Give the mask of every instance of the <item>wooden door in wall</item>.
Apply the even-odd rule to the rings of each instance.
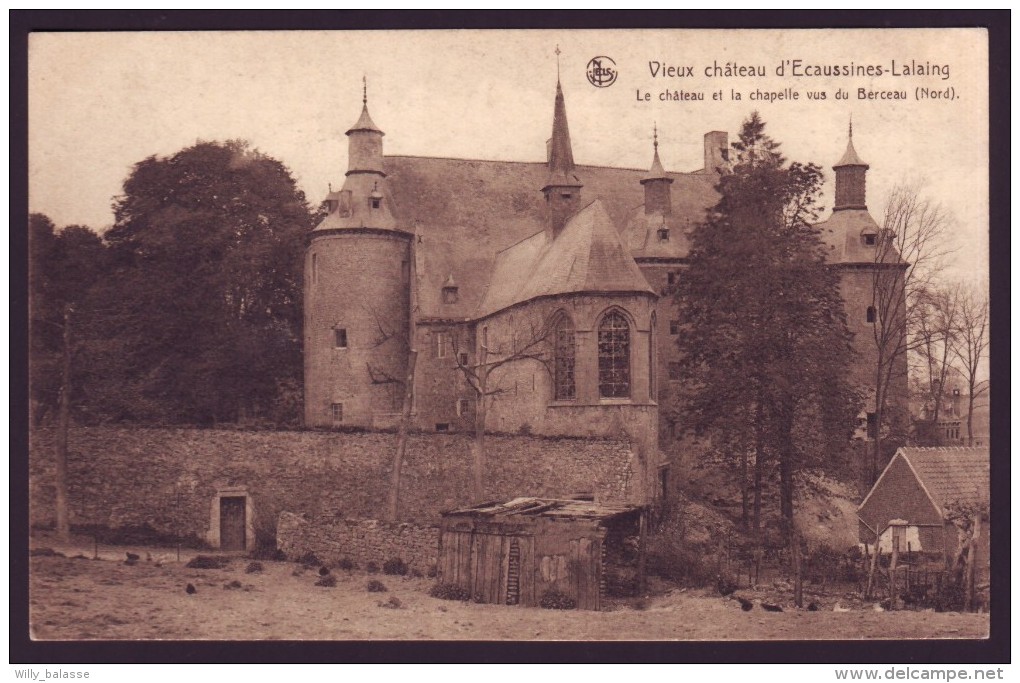
[[[220,549],[225,550],[246,550],[246,497],[221,497],[220,502]]]

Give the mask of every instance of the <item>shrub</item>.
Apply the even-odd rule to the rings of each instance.
[[[386,586],[380,581],[372,579],[368,582],[367,587],[367,592],[387,592]]]
[[[307,551],[297,559],[298,563],[306,567],[311,567],[320,566],[323,564],[313,551]]]
[[[287,557],[283,551],[275,547],[265,546],[254,549],[248,554],[248,558],[254,560],[281,561],[286,561]]]
[[[223,588],[227,590],[239,589],[242,588],[241,582],[235,579],[223,585]]]
[[[322,587],[335,587],[337,584],[337,580],[335,576],[331,574],[329,574],[320,577],[314,585]]]
[[[395,596],[391,596],[387,601],[378,603],[380,607],[388,608],[393,609],[400,609],[402,606],[402,601]]]
[[[356,568],[355,563],[348,557],[343,557],[337,562],[337,567],[342,570],[350,571]]]
[[[471,597],[470,593],[467,589],[451,584],[436,583],[429,589],[429,595],[436,598],[446,600],[451,600],[468,601]]]
[[[230,557],[220,556],[197,555],[185,565],[187,568],[200,569],[221,569],[227,567],[230,563]]]
[[[263,570],[263,566],[260,562],[256,561],[252,561],[247,565],[245,569],[245,573],[251,574],[256,573],[261,573]]]
[[[547,609],[552,609],[567,610],[576,608],[576,601],[565,594],[551,588],[543,594],[540,600],[540,606]]]
[[[371,561],[366,564],[366,569],[367,573],[371,574],[375,574],[379,572],[379,566],[374,562]]]
[[[408,568],[405,562],[399,558],[392,558],[385,561],[382,568],[383,573],[387,575],[396,575],[403,576],[408,573]]]
[[[438,570],[437,566],[433,564],[428,567],[426,574],[427,578],[436,578],[438,575]]]

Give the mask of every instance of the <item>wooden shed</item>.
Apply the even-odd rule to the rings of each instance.
[[[988,447],[903,447],[898,450],[857,510],[860,542],[874,547],[877,538],[880,552],[890,552],[895,534],[901,551],[911,550],[944,555],[948,562],[960,548],[957,527],[947,518],[947,509],[955,505],[972,506],[988,506],[990,480]],[[987,564],[989,533],[986,519],[980,537],[980,555]]]
[[[512,605],[537,606],[548,591],[556,591],[575,600],[578,609],[600,610],[605,592],[605,562],[610,546],[622,547],[626,539],[638,536],[642,507],[623,505],[618,506],[596,505],[590,501],[529,498],[490,502],[442,514],[438,570],[440,581],[466,589],[476,602]]]

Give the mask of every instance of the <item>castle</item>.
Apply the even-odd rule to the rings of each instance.
[[[414,428],[429,431],[473,430],[481,395],[485,429],[496,432],[598,437],[625,434],[640,442],[646,482],[662,462],[657,443],[673,426],[659,423],[659,404],[667,395],[675,371],[678,322],[669,287],[681,277],[689,247],[686,232],[717,200],[715,186],[728,164],[728,134],[716,131],[704,135],[704,168],[688,173],[666,172],[659,158],[656,134],[649,171],[574,164],[563,89],[557,80],[552,125],[545,164],[383,155],[383,132],[372,121],[365,96],[360,117],[348,131],[349,161],[343,188],[326,196],[327,215],[309,237],[305,261],[304,302],[305,419],[307,426],[391,428],[400,417],[411,347],[416,350],[412,415]],[[833,267],[839,267],[849,326],[861,342],[856,377],[867,387],[874,373],[871,327],[876,323],[871,292],[880,229],[866,208],[866,164],[856,155],[851,132],[845,153],[835,167],[835,207],[821,227]]]

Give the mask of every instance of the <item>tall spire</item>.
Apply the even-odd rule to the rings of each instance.
[[[576,175],[562,86],[558,74],[556,86],[552,135],[548,143],[548,177],[542,189],[546,199],[548,210],[548,229],[551,239],[557,236],[578,207],[582,184]],[[558,59],[559,51],[558,45],[556,51]]]
[[[556,87],[552,136],[550,144],[549,165],[551,180],[553,176],[565,176],[557,179],[577,181],[571,177],[575,168],[565,106],[565,102],[559,78]]]

